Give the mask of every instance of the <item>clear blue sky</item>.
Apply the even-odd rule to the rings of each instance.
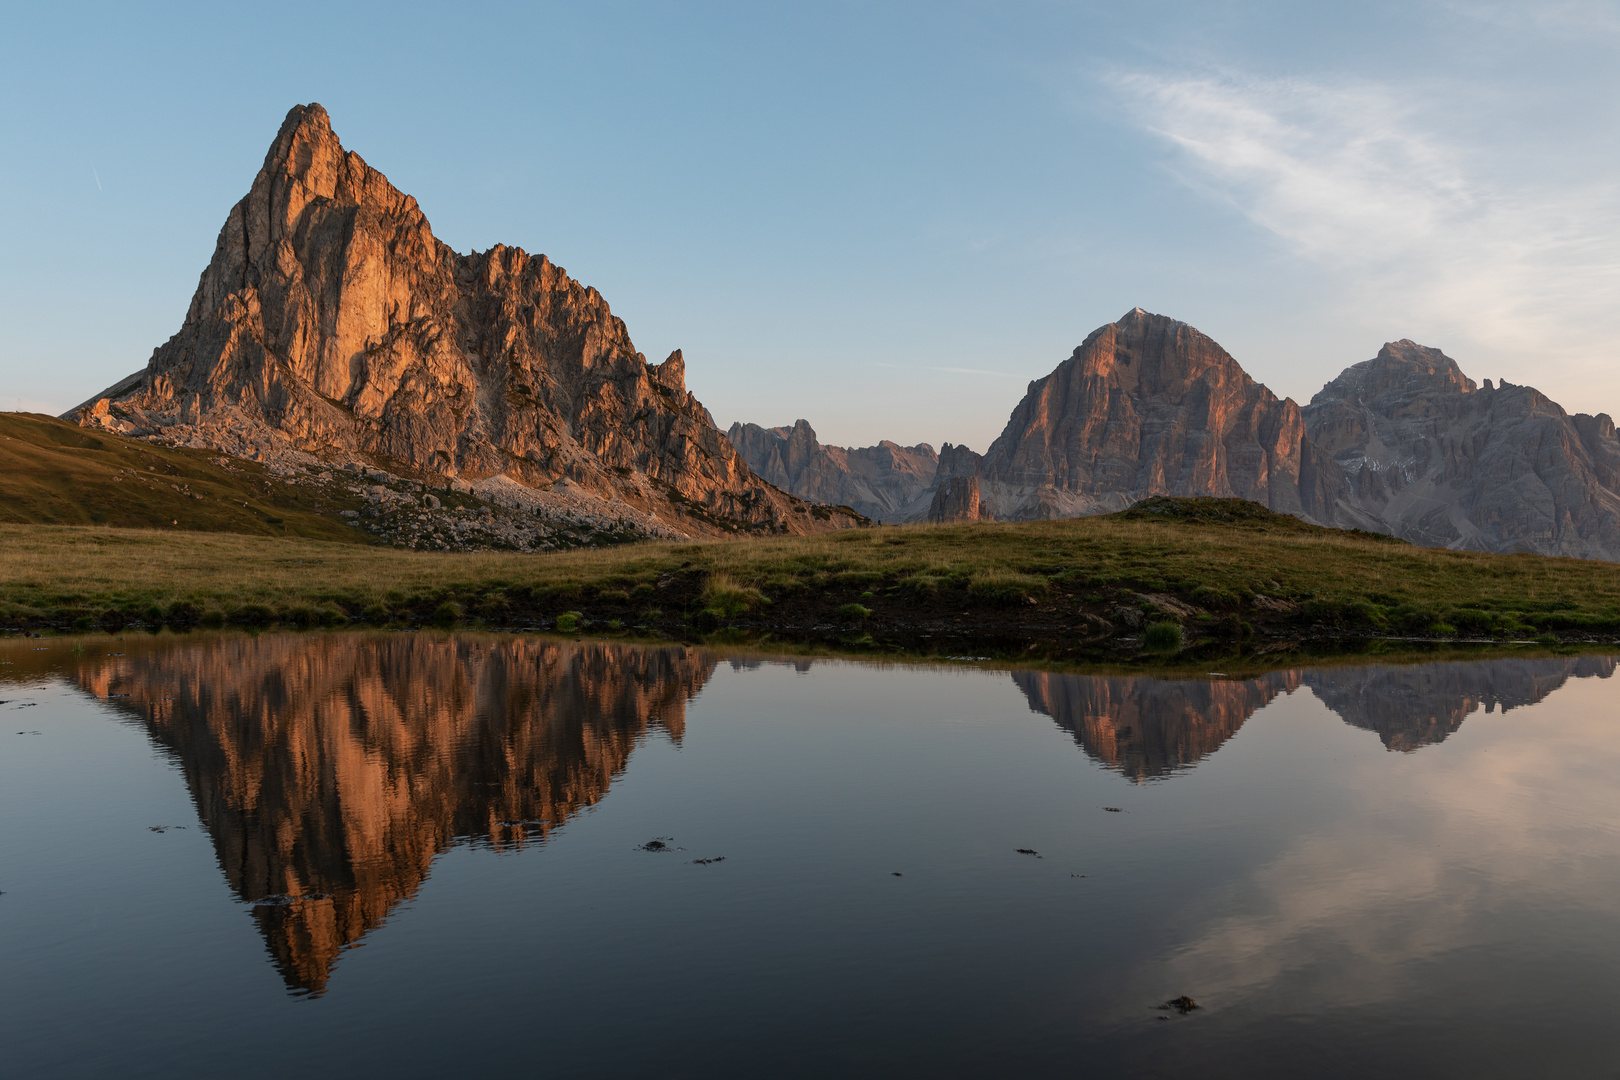
[[[1537,384],[1573,411],[1620,410],[1620,3],[1192,3],[300,5],[7,5],[0,51],[0,408],[64,409],[138,367],[178,326],[229,207],[245,193],[287,108],[321,101],[345,144],[418,198],[439,237],[461,252],[502,242],[544,253],[605,295],[651,360],[684,348],[690,384],[721,423],[812,421],[826,442],[990,442],[1030,379],[1044,375],[1094,328],[1136,305],[1185,320],[1214,337],[1275,392],[1306,401],[1327,378],[1401,336],[1446,349],[1471,375]]]

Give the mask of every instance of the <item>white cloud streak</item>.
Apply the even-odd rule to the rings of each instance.
[[[1568,175],[1553,161],[1531,181],[1503,179],[1524,173],[1501,160],[1512,148],[1460,145],[1437,133],[1439,104],[1467,95],[1453,88],[1250,77],[1230,72],[1197,75],[1131,72],[1109,76],[1108,83],[1136,122],[1175,149],[1173,172],[1188,185],[1233,207],[1291,251],[1341,279],[1343,300],[1391,324],[1432,326],[1452,335],[1448,345],[1473,344],[1497,353],[1530,351],[1541,357],[1588,367],[1611,359],[1620,316],[1620,189],[1609,176]]]

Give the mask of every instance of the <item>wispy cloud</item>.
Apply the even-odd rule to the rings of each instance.
[[[1593,364],[1613,357],[1611,345],[1620,326],[1620,191],[1609,177],[1570,175],[1552,167],[1526,182],[1523,169],[1501,167],[1500,148],[1464,145],[1441,134],[1444,123],[1428,106],[1457,94],[1456,88],[1255,77],[1224,70],[1193,75],[1138,71],[1115,73],[1106,80],[1136,122],[1175,149],[1171,169],[1190,186],[1235,208],[1299,256],[1342,275],[1344,301],[1373,308],[1393,325],[1408,320],[1448,328],[1463,339],[1500,351],[1534,350],[1544,357]]]

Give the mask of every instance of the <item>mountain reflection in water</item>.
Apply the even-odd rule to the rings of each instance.
[[[245,901],[265,901],[253,910],[277,966],[291,990],[320,994],[339,953],[381,922],[395,904],[414,895],[436,856],[458,840],[509,850],[544,835],[602,797],[641,737],[658,728],[678,743],[684,731],[686,704],[706,683],[716,661],[693,650],[507,638],[438,638],[420,635],[223,637],[119,659],[85,661],[79,682],[98,696],[130,694],[116,703],[139,714],[153,739],[176,758],[231,888]]]
[[[1349,725],[1375,732],[1388,750],[1408,752],[1445,740],[1475,710],[1502,711],[1539,702],[1571,678],[1610,677],[1617,659],[1605,655],[1397,665],[1380,664],[1280,670],[1251,679],[1158,679],[1136,676],[1084,676],[1020,670],[1011,674],[1033,711],[1050,716],[1096,761],[1136,782],[1158,780],[1192,767],[1221,747],[1249,717],[1279,694],[1291,694],[1303,685]]]
[[[338,956],[418,891],[435,857],[458,842],[509,850],[537,841],[603,796],[650,730],[681,741],[687,706],[724,658],[741,671],[762,663],[689,648],[475,636],[332,634],[214,637],[126,646],[128,655],[86,656],[77,665],[80,685],[139,722],[179,765],[230,887],[252,910],[278,970],[294,993],[322,993]],[[1475,709],[1507,709],[1540,701],[1571,677],[1611,676],[1615,659],[1592,657],[1289,669],[1249,679],[1174,679],[1011,672],[1033,711],[1050,716],[1095,761],[1137,783],[1171,777],[1217,751],[1261,706],[1304,685],[1348,724],[1375,732],[1389,750],[1412,751],[1445,739]]]

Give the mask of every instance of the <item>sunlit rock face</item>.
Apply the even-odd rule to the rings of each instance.
[[[1304,682],[1321,701],[1352,726],[1375,732],[1389,750],[1408,752],[1443,741],[1474,711],[1506,711],[1541,701],[1571,678],[1610,677],[1616,668],[1612,656],[1505,660],[1416,665],[1359,665],[1306,671]]]
[[[1608,415],[1571,414],[1530,386],[1476,384],[1442,351],[1404,340],[1385,344],[1375,358],[1350,367],[1323,388],[1302,411],[1310,437],[1343,470],[1358,505],[1378,519],[1380,529],[1420,544],[1474,550],[1620,559],[1620,439]]]
[[[897,523],[914,519],[926,505],[940,458],[926,442],[905,448],[887,439],[872,447],[851,448],[821,444],[809,422],[800,418],[792,427],[765,428],[755,424],[733,423],[726,436],[756,474],[785,491],[814,502],[849,507],[878,522]]]
[[[1255,382],[1224,349],[1189,325],[1138,308],[1093,332],[1054,372],[1033,383],[979,466],[982,504],[999,519],[1056,518],[1119,510],[1140,499],[1156,495],[1237,497],[1324,523],[1337,523],[1355,516],[1345,502],[1348,491],[1340,471],[1310,443],[1299,407]]]
[[[983,505],[979,478],[975,476],[956,476],[943,478],[935,488],[927,514],[927,519],[930,523],[941,524],[994,520]]]
[[[231,889],[254,910],[273,958],[291,989],[318,994],[325,988],[334,960],[419,888],[436,856],[457,841],[507,848],[538,841],[605,794],[639,742],[655,730],[678,742],[684,733],[686,705],[712,675],[714,659],[687,649],[462,637],[329,635],[217,639],[87,664],[80,683],[100,696],[118,692],[184,774]]]
[[[1281,693],[1291,693],[1301,685],[1301,671],[1277,671],[1253,680],[1171,680],[1142,677],[1086,676],[1030,671],[1012,672],[1012,679],[1024,693],[1032,710],[1050,716],[1094,760],[1136,782],[1161,779],[1196,764],[1222,746],[1254,712]]]
[[[597,290],[580,285],[545,257],[503,246],[462,256],[437,239],[416,201],[340,144],[321,105],[291,109],[246,197],[231,210],[178,334],[156,350],[146,368],[71,414],[79,422],[136,435],[164,431],[244,456],[265,457],[288,447],[327,456],[361,456],[385,467],[473,481],[499,476],[547,490],[564,482],[694,534],[745,529],[797,532],[854,524],[850,514],[818,514],[755,477],[686,386],[680,352],[655,366],[647,363]]]

